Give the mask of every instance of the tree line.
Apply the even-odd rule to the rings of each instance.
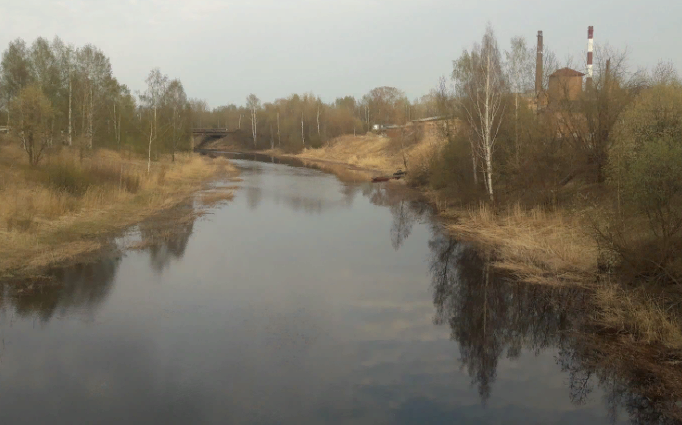
[[[134,93],[114,76],[109,58],[96,46],[89,44],[79,47],[66,43],[57,36],[51,41],[41,37],[29,45],[19,38],[10,42],[0,61],[0,123],[7,125],[21,142],[28,155],[30,164],[36,165],[50,148],[61,145],[74,146],[84,149],[101,148],[127,149],[147,153],[150,159],[161,152],[173,152],[190,147],[191,105],[180,81],[162,74],[159,69],[153,69],[146,78],[147,88],[143,93]]]
[[[498,206],[518,202],[530,206],[540,205],[552,208],[579,204],[579,192],[586,188],[584,197],[597,196],[587,201],[599,206],[606,217],[592,223],[598,240],[605,250],[615,253],[623,267],[628,267],[638,276],[653,276],[664,281],[675,282],[682,270],[672,271],[682,249],[682,94],[682,82],[671,63],[660,62],[651,70],[629,68],[626,53],[610,46],[596,46],[594,54],[594,75],[584,79],[571,59],[555,73],[559,65],[554,55],[545,53],[543,87],[533,88],[535,53],[520,36],[512,39],[511,51],[501,52],[492,27],[488,26],[481,40],[454,60],[450,79],[441,81],[438,91],[440,114],[454,117],[454,121],[443,121],[441,131],[448,144],[433,158],[431,167],[412,177],[417,183],[448,191],[465,202],[485,200]]]
[[[191,100],[192,108],[196,112],[192,123],[193,127],[224,128],[231,130],[241,130],[247,137],[251,148],[271,148],[276,147],[288,150],[296,150],[319,147],[335,137],[350,134],[363,134],[371,130],[374,125],[401,125],[415,119],[437,116],[438,112],[436,90],[412,101],[408,99],[404,92],[395,87],[383,86],[373,89],[359,99],[352,96],[337,97],[333,102],[327,103],[313,93],[295,94],[269,102],[263,102],[254,94],[250,94],[243,105],[231,104],[210,109],[205,101]]]

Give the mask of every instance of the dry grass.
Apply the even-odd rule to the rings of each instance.
[[[597,269],[597,246],[593,239],[584,231],[584,227],[578,218],[568,216],[561,212],[547,212],[539,208],[524,211],[518,204],[500,214],[496,214],[483,204],[476,208],[471,208],[464,213],[449,211],[448,215],[457,215],[459,218],[456,223],[449,225],[449,229],[458,236],[473,240],[496,249],[498,256],[497,266],[512,272],[524,280],[535,283],[565,283],[582,284],[586,281],[594,280]]]
[[[341,162],[361,168],[392,172],[402,167],[402,158],[398,155],[387,155],[386,153],[394,150],[391,139],[390,138],[372,134],[368,134],[361,136],[342,136],[331,141],[327,146],[316,149],[307,149],[296,156],[300,158],[319,159]]]
[[[102,245],[103,236],[131,225],[161,210],[173,207],[202,186],[204,182],[220,173],[237,173],[225,158],[209,159],[190,154],[178,154],[173,164],[168,157],[153,163],[149,174],[146,160],[139,158],[129,159],[114,151],[98,150],[81,159],[76,151],[66,149],[47,158],[36,168],[29,167],[23,151],[15,145],[2,145],[0,156],[0,276],[9,276],[29,273],[47,266],[76,258],[82,254],[98,250]]]
[[[407,158],[408,168],[419,167],[428,162],[434,151],[441,143],[435,138],[430,135],[418,142],[405,147],[402,153],[399,142],[388,137],[368,133],[367,135],[357,136],[342,136],[330,141],[328,145],[318,149],[307,149],[295,156],[299,158],[330,161],[348,164],[362,169],[373,170],[385,173],[392,173],[399,169],[404,169],[403,152]]]
[[[679,294],[667,294],[663,291],[655,291],[651,288],[628,287],[608,281],[608,276],[598,274],[598,247],[581,215],[569,215],[563,211],[549,212],[539,208],[524,210],[518,204],[496,215],[486,204],[463,211],[447,210],[448,215],[459,217],[455,223],[448,225],[449,230],[458,237],[470,240],[485,247],[494,249],[497,255],[496,266],[511,273],[520,279],[531,283],[551,285],[571,285],[585,287],[593,293],[594,322],[602,332],[616,333],[633,342],[648,344],[658,344],[672,350],[682,350],[682,323],[677,316],[671,300],[679,299]]]
[[[596,322],[608,330],[618,333],[633,341],[651,344],[661,344],[669,349],[682,350],[682,324],[676,315],[674,309],[663,307],[669,303],[663,298],[657,299],[652,293],[639,289],[628,289],[611,282],[598,285],[595,289],[595,300],[599,308],[596,314]]]
[[[566,210],[548,211],[542,208],[524,209],[518,203],[502,211],[494,212],[485,203],[474,208],[462,206],[452,193],[432,191],[425,194],[436,207],[441,217],[452,220],[447,226],[456,237],[470,240],[496,252],[496,265],[526,282],[549,285],[574,285],[584,287],[593,292],[594,321],[603,331],[619,333],[630,340],[645,344],[658,344],[669,349],[682,349],[682,325],[671,307],[671,300],[680,299],[680,294],[663,296],[654,299],[650,290],[628,288],[621,285],[598,283],[598,277],[603,282],[605,276],[600,276],[598,268],[599,248],[593,234],[593,225],[603,219],[605,209],[579,205],[570,212]],[[355,136],[342,136],[321,149],[307,150],[298,155],[287,155],[314,162],[318,167],[342,176],[353,168],[364,171],[366,180],[377,172],[388,173],[403,167],[401,152],[389,138],[375,135]],[[418,143],[406,147],[410,177],[422,171],[429,172],[433,157],[443,145],[431,132]],[[636,228],[627,230],[633,240],[641,236]]]
[[[198,198],[202,205],[207,206],[214,206],[231,200],[234,198],[234,194],[231,189],[219,189],[205,192],[201,194]]]

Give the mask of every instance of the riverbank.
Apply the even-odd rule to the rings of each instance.
[[[589,189],[571,189],[584,198],[591,197],[589,201],[571,203],[570,207],[524,208],[518,203],[500,206],[495,210],[482,203],[476,206],[464,204],[455,194],[443,190],[437,191],[422,185],[415,185],[415,179],[430,166],[430,159],[442,146],[436,137],[425,137],[419,141],[402,147],[397,139],[369,134],[361,136],[345,136],[335,139],[321,149],[306,149],[298,154],[289,154],[276,150],[265,151],[270,155],[296,158],[347,179],[349,173],[366,181],[378,175],[390,175],[407,162],[408,181],[425,195],[444,219],[448,230],[459,239],[463,239],[495,252],[495,266],[526,282],[545,285],[568,285],[586,288],[592,293],[592,320],[599,332],[616,334],[626,341],[645,344],[658,344],[675,351],[682,350],[682,325],[678,316],[680,292],[676,289],[623,285],[618,275],[608,274],[609,263],[600,251],[594,228],[607,208],[597,201],[598,195],[588,193]],[[405,184],[392,181],[387,184]]]
[[[77,261],[102,249],[110,237],[139,222],[181,204],[211,180],[220,175],[237,176],[237,170],[224,158],[210,158],[192,154],[175,154],[175,162],[164,156],[153,162],[148,172],[146,159],[103,149],[85,153],[69,149],[51,153],[38,167],[29,167],[25,154],[16,144],[1,144],[0,150],[0,276],[3,280],[39,276],[42,271],[54,265]],[[230,191],[218,194],[212,193],[204,196],[206,205],[232,196]]]

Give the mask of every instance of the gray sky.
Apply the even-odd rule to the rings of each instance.
[[[630,65],[652,67],[661,59],[673,61],[678,70],[682,69],[682,1],[678,0],[576,0],[569,2],[530,0],[489,0],[484,2],[443,0],[239,0],[0,0],[0,47],[3,51],[11,39],[21,37],[29,43],[38,36],[52,37],[58,35],[67,42],[79,45],[92,42],[110,56],[115,76],[134,90],[142,89],[144,79],[151,68],[158,66],[164,74],[181,79],[189,96],[206,99],[211,107],[231,103],[242,104],[251,91],[267,102],[297,92],[315,92],[327,102],[344,95],[360,96],[376,86],[389,85],[403,89],[411,99],[426,93],[437,84],[439,76],[449,73],[452,60],[482,36],[487,20],[494,25],[501,48],[507,48],[510,37],[521,34],[534,46],[537,30],[544,30],[545,45],[553,50],[562,61],[570,54],[581,60],[586,47],[587,25],[595,25],[595,43],[608,43],[630,50]]]

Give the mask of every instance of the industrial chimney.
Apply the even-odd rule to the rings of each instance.
[[[593,37],[594,33],[593,26],[588,26],[588,39],[587,62],[587,70],[586,89],[592,89],[593,73]]]
[[[538,38],[537,45],[536,70],[535,87],[535,93],[537,97],[542,91],[543,69],[543,32],[538,30],[537,40]]]

